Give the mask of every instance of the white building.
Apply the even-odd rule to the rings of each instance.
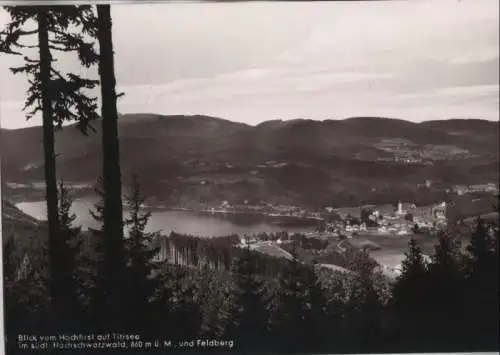
[[[379,231],[377,232],[383,233],[387,232],[387,228],[384,226],[379,227],[377,230]]]

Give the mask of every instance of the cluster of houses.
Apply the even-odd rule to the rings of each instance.
[[[280,168],[285,166],[289,164],[286,162],[270,160],[256,166],[258,168]]]
[[[427,206],[415,206],[415,204],[398,202],[396,209],[393,205],[363,207],[339,209],[328,209],[327,213],[338,218],[326,219],[321,228],[314,232],[305,233],[305,237],[323,239],[335,238],[341,241],[339,246],[348,239],[354,238],[349,243],[359,240],[370,235],[384,235],[391,234],[397,236],[405,236],[415,232],[415,228],[428,231],[433,231],[446,227],[446,209],[448,205],[444,202],[439,204]],[[258,236],[241,236],[239,246],[274,254],[274,250],[267,250],[271,247],[280,249],[283,244],[289,243],[294,238],[283,232],[283,235],[275,235],[270,239],[266,238],[262,239]],[[400,272],[399,266],[380,261],[386,272],[396,275]]]
[[[275,244],[279,245],[286,244],[292,242],[289,238],[282,237],[284,238],[278,237],[277,239],[269,240],[262,240],[260,239],[256,236],[246,235],[242,235],[244,236],[240,236],[239,245],[237,246],[242,247],[247,247],[254,248],[258,246],[265,245],[273,245]]]
[[[274,205],[270,203],[266,203],[262,202],[258,205],[252,205],[245,199],[244,204],[238,205],[233,205],[226,201],[222,201],[218,207],[211,207],[206,210],[212,214],[219,213],[258,213],[267,215],[271,217],[281,217],[312,218],[321,219],[321,213],[308,211],[306,208],[289,205]]]
[[[470,193],[498,193],[498,188],[496,184],[494,183],[487,183],[487,184],[465,185],[457,185],[452,188],[452,191],[456,193],[457,195],[461,196]]]
[[[309,214],[308,213],[307,209],[294,206],[286,205],[277,205],[267,204],[267,210],[269,211],[269,215],[274,216],[286,216],[301,217],[305,217]]]
[[[368,206],[370,212],[367,219],[361,221],[361,212],[362,208],[338,210],[328,208],[327,212],[331,213],[336,212],[340,215],[340,219],[326,223],[323,229],[329,235],[335,237],[343,237],[350,238],[354,235],[358,234],[373,233],[405,235],[412,233],[417,228],[420,230],[428,230],[439,229],[445,226],[447,221],[446,214],[446,202],[437,205],[418,207],[415,204],[399,202],[396,210],[392,205],[382,206]]]
[[[350,208],[338,208],[326,207],[324,213],[314,213],[296,206],[263,204],[258,206],[251,206],[246,203],[242,206],[233,206],[227,201],[223,201],[219,207],[210,209],[214,213],[223,211],[232,212],[253,207],[254,212],[264,213],[270,216],[287,216],[307,218],[316,217],[322,225],[316,230],[325,237],[351,238],[358,234],[382,234],[407,235],[417,230],[426,231],[438,230],[446,226],[447,221],[446,210],[448,205],[444,202],[436,205],[424,206],[417,206],[412,203],[399,202],[396,208],[392,205],[354,207]],[[249,237],[244,237],[240,243],[244,245],[251,244],[258,242],[257,238]],[[273,241],[279,244],[283,243],[281,239]]]

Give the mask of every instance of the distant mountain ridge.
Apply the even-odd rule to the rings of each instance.
[[[120,116],[119,125],[123,173],[125,178],[135,171],[148,184],[149,193],[159,199],[179,203],[179,199],[212,201],[269,198],[277,201],[316,204],[342,194],[348,200],[347,195],[366,195],[368,200],[374,198],[371,193],[390,188],[396,189],[422,183],[427,179],[446,184],[475,183],[498,180],[498,138],[499,122],[480,120],[447,120],[416,123],[398,119],[366,117],[318,121],[303,119],[267,121],[254,126],[208,116],[166,116],[154,114],[129,114]],[[101,167],[100,121],[95,121],[97,133],[85,138],[71,125],[56,134],[56,150],[58,154],[58,171],[68,182],[91,183],[99,176]],[[1,143],[2,170],[6,181],[17,182],[43,181],[43,161],[40,126],[14,130],[1,130]]]

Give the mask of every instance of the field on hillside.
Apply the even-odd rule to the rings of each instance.
[[[404,254],[408,249],[409,242],[412,236],[420,247],[425,255],[432,255],[436,241],[435,237],[422,234],[394,235],[388,234],[363,234],[353,238],[354,245],[356,240],[367,240],[376,244],[380,249],[370,251],[370,255],[376,259],[381,265],[385,265],[389,267],[394,267],[400,264],[404,258]]]

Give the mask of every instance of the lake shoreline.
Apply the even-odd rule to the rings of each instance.
[[[303,233],[313,230],[313,226],[285,226],[272,223],[262,215],[257,218],[252,217],[247,220],[239,218],[233,219],[233,214],[214,214],[181,208],[150,206],[143,207],[152,214],[147,229],[148,232],[160,231],[168,234],[172,232],[204,237],[225,236],[233,234],[243,235],[265,233],[274,233],[286,231],[290,233]],[[74,200],[73,204],[72,211],[76,216],[75,224],[80,226],[85,230],[89,228],[99,228],[98,224],[91,216],[89,211],[93,209],[94,204],[98,201],[96,198],[91,199],[79,198]],[[15,203],[16,207],[26,214],[40,221],[46,221],[44,217],[46,212],[45,201],[26,201]],[[238,217],[244,216],[244,214],[237,214]]]

